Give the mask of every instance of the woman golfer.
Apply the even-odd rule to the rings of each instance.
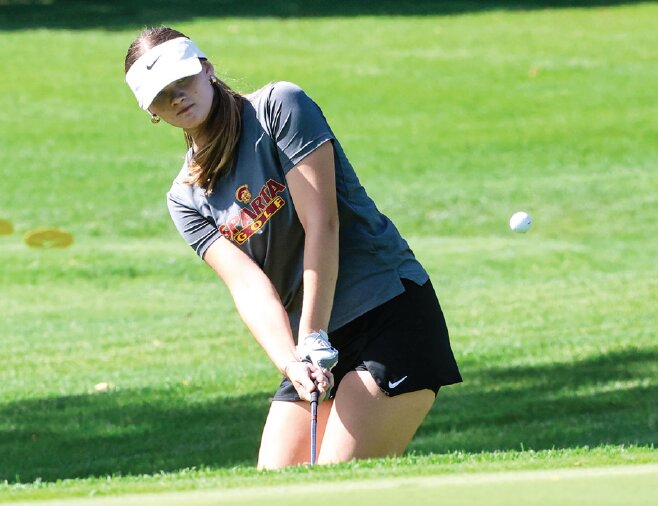
[[[318,464],[402,454],[432,405],[440,386],[462,381],[452,352],[444,318],[429,278],[391,221],[380,213],[365,191],[317,104],[294,84],[276,81],[245,97],[233,91],[215,76],[213,64],[189,38],[170,27],[145,29],[131,45],[125,59],[126,80],[142,108],[150,113],[153,123],[162,120],[183,130],[188,148],[182,168],[167,195],[169,212],[182,237],[228,286],[242,319],[284,378],[273,399],[262,436],[258,467],[273,468],[309,462],[309,398],[314,390],[325,400],[318,409]]]

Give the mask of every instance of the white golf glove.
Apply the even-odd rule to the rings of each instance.
[[[321,368],[330,370],[338,363],[338,351],[332,347],[326,332],[322,330],[318,332],[313,332],[307,335],[303,338],[301,343],[298,344],[297,349],[300,357],[302,361],[307,360]]]

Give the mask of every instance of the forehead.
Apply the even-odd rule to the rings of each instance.
[[[202,73],[201,73],[181,78],[169,84],[162,89],[154,98],[153,102],[157,102],[167,98],[168,97],[181,89],[187,89],[193,87],[196,83],[198,78]]]

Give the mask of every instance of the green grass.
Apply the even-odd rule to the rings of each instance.
[[[68,479],[52,482],[39,480],[29,484],[7,484],[2,487],[4,501],[27,500],[51,500],[59,497],[70,498],[124,496],[130,494],[157,494],[163,497],[172,492],[221,490],[239,494],[254,488],[268,487],[315,486],[320,483],[334,483],[339,490],[357,482],[362,483],[364,488],[374,488],[383,477],[393,483],[402,483],[411,478],[428,478],[443,477],[452,481],[476,481],[478,475],[493,477],[500,473],[513,475],[528,472],[539,473],[549,470],[558,473],[566,470],[585,471],[592,468],[594,473],[615,466],[655,469],[655,452],[650,448],[602,446],[595,448],[574,448],[561,450],[484,452],[478,453],[453,452],[448,454],[412,455],[396,458],[365,460],[337,465],[314,467],[295,467],[277,471],[256,471],[254,467],[240,466],[229,468],[190,468],[171,473],[134,474],[130,476],[112,475],[81,479]]]
[[[343,504],[375,504],[387,506],[410,503],[426,506],[434,505],[439,500],[449,500],[450,504],[472,506],[484,503],[495,505],[522,505],[530,503],[570,505],[594,504],[615,506],[619,504],[638,505],[650,504],[655,495],[655,488],[652,484],[658,474],[658,466],[654,465],[618,466],[589,469],[565,469],[495,473],[445,474],[432,476],[388,477],[365,480],[361,477],[339,482],[321,482],[316,478],[313,482],[279,485],[259,485],[248,487],[205,490],[171,491],[156,493],[124,494],[118,497],[103,497],[91,492],[89,498],[54,500],[47,503],[52,506],[69,505],[87,506],[136,505],[142,506],[153,505],[163,506],[178,505],[200,506],[224,504],[241,505],[257,505],[266,502],[273,505],[303,505],[320,497],[327,502]],[[37,501],[15,503],[24,506],[35,506],[44,503]]]
[[[17,233],[0,239],[0,473],[0,501],[197,489],[235,488],[358,479],[656,463],[657,390],[658,196],[658,108],[655,3],[579,8],[544,8],[551,2],[498,3],[490,10],[459,1],[433,10],[421,2],[419,15],[382,16],[373,10],[336,16],[251,17],[241,10],[233,17],[178,17],[175,9],[164,8],[152,23],[168,22],[192,36],[214,60],[220,76],[245,93],[271,80],[286,79],[302,85],[321,105],[373,199],[395,222],[431,274],[446,314],[465,383],[444,389],[405,457],[266,473],[254,470],[260,430],[279,377],[239,320],[226,289],[179,238],[167,215],[163,196],[182,163],[182,135],[162,125],[153,128],[123,82],[122,57],[147,12],[141,2],[123,3],[107,20],[108,31],[88,17],[65,19],[62,2],[22,8],[0,1],[0,47],[13,58],[2,58],[0,88],[0,218],[12,220]],[[72,231],[77,242],[67,250],[32,250],[22,243],[22,233],[49,224]],[[509,215],[523,208],[536,219],[528,235],[514,235],[506,228]],[[102,381],[112,385],[107,393],[94,390]],[[49,4],[57,16],[43,15]]]

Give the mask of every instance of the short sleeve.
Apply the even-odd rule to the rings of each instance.
[[[285,174],[307,156],[328,140],[333,140],[334,136],[319,106],[298,86],[288,82],[277,82],[272,85],[266,105],[266,122],[270,132],[276,144],[278,156]]]
[[[170,215],[177,229],[186,242],[194,249],[198,256],[202,258],[209,246],[222,236],[214,225],[210,220],[203,216],[196,210],[176,200],[176,199],[170,191],[167,195],[167,203]]]

